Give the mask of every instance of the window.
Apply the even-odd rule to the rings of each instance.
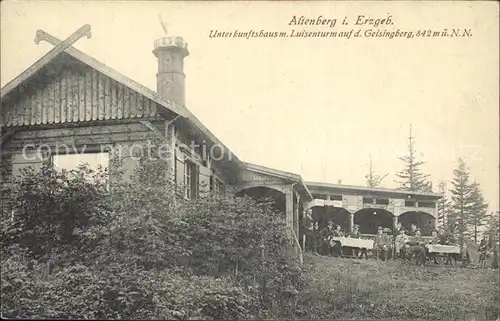
[[[363,197],[363,203],[366,204],[372,204],[374,203],[374,199],[372,198],[367,198]]]
[[[342,201],[342,195],[331,195],[330,198],[330,200],[341,201]]]
[[[187,199],[193,199],[197,197],[198,189],[198,177],[197,173],[196,166],[195,164],[187,160],[186,160],[184,164],[184,197]]]
[[[109,154],[104,152],[99,152],[95,153],[91,153],[69,154],[57,154],[52,156],[52,164],[56,170],[63,170],[63,169],[68,171],[76,169],[81,165],[87,165],[91,170],[96,170],[100,167],[103,169],[109,169]]]
[[[376,199],[376,204],[379,205],[389,205],[389,200],[387,199]]]
[[[97,152],[95,153],[87,153],[65,154],[59,154],[53,155],[51,159],[52,165],[56,170],[60,171],[64,170],[69,171],[77,169],[80,165],[85,165],[93,171],[97,171],[98,169],[107,170],[109,169],[109,153],[105,152]],[[106,183],[107,188],[109,191],[109,181],[107,175],[104,179],[103,183]],[[92,174],[89,174],[88,179],[92,179]]]
[[[418,202],[418,207],[433,208],[435,208],[435,203],[433,202]]]
[[[12,158],[11,154],[6,154],[2,152],[2,154],[0,158],[0,181],[5,182],[12,174]]]
[[[224,185],[222,181],[216,177],[212,176],[212,189],[214,193],[219,194],[223,194],[224,192]]]
[[[405,207],[415,207],[415,201],[413,201],[405,200]]]

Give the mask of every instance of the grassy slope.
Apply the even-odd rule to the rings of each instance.
[[[305,263],[310,269],[307,275],[309,285],[301,294],[297,308],[303,313],[303,319],[387,319],[452,320],[469,319],[472,314],[478,319],[489,319],[498,314],[499,288],[499,280],[498,271],[448,267],[419,267],[412,265],[404,265],[394,261],[380,262],[373,260],[357,260],[310,256],[305,256]]]

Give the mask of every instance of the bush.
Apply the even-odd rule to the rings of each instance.
[[[301,270],[296,260],[284,252],[289,243],[285,224],[267,203],[245,198],[224,197],[211,195],[191,203],[175,196],[175,188],[157,173],[165,173],[164,164],[148,160],[136,174],[134,183],[114,182],[108,191],[104,171],[93,171],[84,166],[70,172],[59,173],[46,166],[39,174],[28,170],[16,183],[11,204],[16,216],[12,222],[5,212],[2,220],[2,260],[4,264],[2,283],[2,314],[8,317],[37,318],[107,318],[168,319],[240,319],[257,318],[270,315],[292,315],[301,281]]]

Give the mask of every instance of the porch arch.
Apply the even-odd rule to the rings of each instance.
[[[354,224],[359,225],[359,229],[360,233],[365,234],[376,234],[378,226],[381,226],[385,228],[389,228],[393,229],[394,215],[390,212],[384,209],[374,208],[366,208],[358,211],[354,213]]]
[[[312,209],[312,215],[313,221],[318,222],[320,228],[326,226],[328,221],[332,221],[336,225],[340,225],[343,232],[350,232],[350,219],[351,213],[347,210],[343,208],[327,206],[315,206],[310,209]]]
[[[278,212],[282,213],[286,213],[286,199],[285,194],[281,191],[272,187],[256,186],[257,187],[244,188],[234,194],[238,197],[248,196],[252,198],[257,201],[263,201],[263,199],[271,199],[274,201],[272,207]]]
[[[422,235],[426,236],[431,235],[432,230],[436,228],[435,223],[435,218],[430,214],[426,212],[422,211],[408,211],[399,215],[398,219],[401,224],[406,230],[410,230],[411,224],[415,224],[421,231]]]

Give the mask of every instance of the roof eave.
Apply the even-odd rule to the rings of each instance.
[[[426,196],[434,198],[442,198],[445,194],[438,193],[434,193],[411,191],[398,189],[378,188],[371,188],[362,186],[346,185],[334,184],[318,182],[305,182],[311,187],[323,188],[327,189],[330,188],[334,189],[355,190],[360,190],[370,192],[398,193],[401,194],[411,195]]]

